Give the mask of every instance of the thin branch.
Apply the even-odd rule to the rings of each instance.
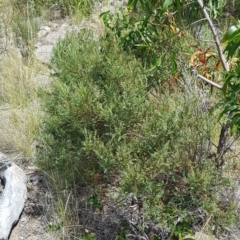
[[[204,81],[219,89],[222,89],[222,86],[214,82],[199,74],[198,73],[197,69],[196,68],[192,68],[191,70],[192,74],[198,78],[199,78]]]
[[[192,23],[185,27],[185,28],[189,28],[191,26],[203,21],[207,20],[207,18],[203,18],[201,19],[196,21]]]
[[[225,71],[228,72],[229,70],[229,65],[223,53],[218,36],[215,28],[211,19],[210,18],[208,13],[202,1],[203,0],[197,0],[198,3],[201,8],[203,14],[207,20],[214,39],[217,49],[219,58],[220,58],[222,65]],[[220,161],[219,162],[217,167],[219,168],[223,166],[225,162],[224,155],[227,151],[231,145],[226,146],[228,135],[229,129],[230,127],[229,114],[227,114],[227,122],[222,126],[220,134],[219,139],[217,150],[217,157],[218,155]]]
[[[224,55],[223,54],[220,43],[216,30],[210,17],[202,1],[203,0],[197,0],[198,3],[201,8],[204,15],[208,22],[210,28],[213,35],[214,40],[217,48],[218,54],[220,58],[222,64],[225,71],[229,71],[229,66],[227,61]]]
[[[220,162],[218,164],[218,168],[222,167],[224,165],[225,161],[224,157],[223,159],[225,152],[226,154],[225,148],[226,150],[226,144],[228,136],[230,126],[230,122],[228,120],[227,123],[222,126],[219,138],[219,141],[217,151],[217,156],[219,156],[220,160]]]
[[[227,143],[223,153],[224,154],[229,150],[230,150],[232,146],[236,141],[238,138],[239,140],[240,135],[239,137],[239,134],[238,134],[232,138],[229,142],[228,145]]]
[[[222,86],[210,80],[199,74],[197,74],[197,77],[206,82],[219,89],[222,89]]]

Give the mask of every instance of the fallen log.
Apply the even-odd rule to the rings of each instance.
[[[6,161],[6,159],[0,159],[0,184],[2,188],[0,191],[0,240],[8,240],[10,234],[12,229],[13,225],[18,221],[24,207],[25,202],[27,195],[26,176],[21,168],[20,169],[17,165],[10,161]]]

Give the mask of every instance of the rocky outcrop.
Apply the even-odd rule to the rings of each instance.
[[[125,0],[106,0],[100,1],[95,3],[94,10],[90,17],[82,20],[82,22],[76,25],[67,23],[67,19],[63,19],[54,17],[50,22],[47,22],[41,26],[39,32],[38,30],[35,46],[35,50],[34,52],[37,59],[41,62],[45,64],[49,64],[51,59],[52,49],[56,44],[58,40],[65,37],[67,33],[72,32],[77,32],[84,29],[92,29],[97,38],[101,33],[102,29],[101,28],[102,23],[99,17],[100,13],[107,11],[115,12],[118,8],[126,5],[127,1]],[[59,5],[55,4],[48,10],[48,15],[55,16],[55,14],[59,9]]]

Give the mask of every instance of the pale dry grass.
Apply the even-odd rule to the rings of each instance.
[[[22,5],[16,4],[16,0],[0,0],[0,9],[1,19],[0,26],[2,31],[1,38],[7,47],[0,55],[1,62],[0,67],[1,76],[0,77],[0,151],[3,151],[7,147],[18,152],[23,156],[32,156],[34,153],[33,143],[37,132],[41,116],[40,105],[37,96],[37,90],[40,84],[37,79],[40,72],[41,76],[46,69],[39,63],[35,59],[31,51],[28,51],[27,57],[23,58],[23,44],[18,44],[21,38],[27,44],[29,48],[33,45],[34,41],[33,37],[36,30],[32,25],[31,19],[29,17],[29,12],[28,5],[24,6],[26,9],[23,13]]]
[[[33,70],[28,68],[23,62],[20,51],[17,49],[9,49],[4,55],[1,64],[0,68],[1,74],[0,80],[1,92],[1,102],[9,104],[12,107],[26,107],[31,100],[34,99],[35,95],[34,87],[31,82],[33,77]]]
[[[0,67],[1,74],[0,79],[0,132],[1,134],[0,147],[10,143],[12,147],[24,156],[30,156],[34,153],[33,142],[38,129],[38,125],[40,120],[40,114],[41,116],[40,107],[37,98],[37,85],[35,80],[37,73],[41,67],[33,58],[25,63],[22,58],[19,49],[11,48],[3,55]]]
[[[34,148],[33,143],[38,129],[39,117],[39,113],[34,111],[36,111],[37,110],[32,108],[28,109],[24,109],[20,109],[10,110],[9,113],[9,120],[7,124],[3,125],[2,129],[1,129],[3,133],[3,140],[8,141],[10,141],[14,148],[24,156],[32,156],[34,152]]]

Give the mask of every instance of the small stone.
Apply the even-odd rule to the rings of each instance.
[[[62,24],[61,29],[64,29],[65,30],[69,28],[69,25],[67,23],[63,23],[65,24]]]
[[[45,27],[44,28],[44,29],[48,34],[51,30],[51,28],[47,26]]]
[[[48,24],[50,28],[55,29],[53,30],[57,30],[58,26],[58,24],[57,23],[49,22],[49,24]]]
[[[27,220],[27,218],[25,217],[23,217],[19,220],[22,222],[26,222]]]
[[[202,232],[196,232],[195,235],[195,239],[202,240],[218,240],[216,238],[210,235],[208,235]]]
[[[43,24],[40,28],[40,30],[45,30],[46,25],[45,27]]]
[[[46,30],[40,30],[37,34],[38,38],[42,38],[46,36],[48,33]]]
[[[2,160],[7,157],[2,153],[0,151],[0,160]]]
[[[45,41],[49,43],[49,44],[53,44],[53,45],[57,43],[55,42],[57,42],[59,38],[64,37],[64,34],[62,32],[58,31],[59,32],[51,32],[46,36]]]
[[[34,44],[34,45],[36,49],[40,47],[42,44],[41,42],[38,42]]]
[[[40,61],[47,64],[50,62],[51,55],[53,47],[53,45],[45,45],[41,46],[34,51],[36,58]]]

